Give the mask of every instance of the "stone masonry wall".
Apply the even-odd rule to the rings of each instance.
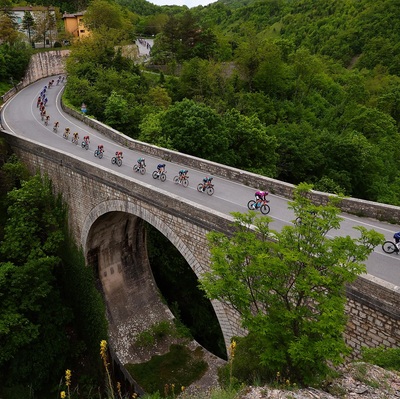
[[[1,99],[5,102],[20,90],[26,86],[38,80],[50,76],[65,74],[65,62],[67,57],[69,56],[70,50],[57,50],[55,51],[43,52],[32,55],[28,67],[26,74],[23,81],[19,82],[16,86],[3,95]]]
[[[346,309],[349,319],[345,335],[347,344],[352,347],[354,351],[353,355],[358,358],[362,347],[375,347],[380,346],[397,348],[400,344],[400,287],[391,284],[369,275],[358,279],[352,284],[348,286],[346,294],[348,299]]]

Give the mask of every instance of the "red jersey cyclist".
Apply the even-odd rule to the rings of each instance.
[[[102,145],[98,145],[98,152],[100,153],[104,153],[104,146],[101,144]]]
[[[116,151],[115,155],[118,160],[122,160],[123,159],[123,155],[122,151]]]
[[[84,136],[83,141],[87,144],[91,143],[90,142],[89,136],[87,135],[88,136]]]

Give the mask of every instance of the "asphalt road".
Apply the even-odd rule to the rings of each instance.
[[[62,85],[55,86],[47,90],[48,103],[46,107],[47,113],[51,118],[49,126],[45,126],[41,119],[36,103],[41,91],[51,78],[47,78],[31,85],[22,90],[5,104],[2,113],[2,122],[5,129],[15,135],[30,138],[74,156],[154,186],[157,189],[164,190],[225,214],[235,211],[243,212],[247,211],[246,203],[254,197],[254,192],[258,189],[268,189],[268,187],[252,188],[214,176],[215,194],[211,196],[197,192],[196,188],[204,176],[204,172],[189,169],[188,175],[190,183],[188,189],[173,183],[172,179],[184,165],[166,162],[167,178],[165,182],[153,179],[151,174],[161,160],[135,151],[127,150],[81,122],[62,112],[60,105],[60,100]],[[366,263],[368,273],[393,284],[400,286],[400,256],[384,254],[379,245],[371,255]],[[391,240],[394,232],[400,230],[400,226],[346,214],[342,214],[343,219],[340,230],[332,232],[332,235],[349,235],[355,238],[359,233],[353,229],[354,226],[361,225],[384,234],[387,240]],[[271,228],[278,230],[285,225],[291,224],[294,217],[293,213],[287,206],[287,199],[271,194],[269,196],[271,209],[270,216],[274,219]],[[91,143],[88,152],[61,137],[65,127],[70,127],[71,132],[78,132],[81,140],[85,135],[89,135]],[[146,157],[147,173],[143,176],[132,171],[132,167],[140,156]],[[124,152],[123,165],[119,167],[110,163],[111,158],[117,149]],[[103,159],[94,158],[93,153],[99,144],[104,144],[105,152]],[[61,124],[57,134],[52,131],[53,123],[57,120]]]

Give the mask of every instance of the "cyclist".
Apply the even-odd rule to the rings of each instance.
[[[70,128],[68,127],[66,128],[65,129],[64,135],[67,139],[69,136],[70,132]]]
[[[73,142],[77,143],[79,139],[79,135],[78,132],[75,132],[73,135]]]
[[[59,126],[59,122],[57,121],[56,121],[53,126],[53,130],[56,131],[57,131]]]
[[[98,151],[99,153],[103,153],[104,151],[104,147],[101,143],[101,145],[98,145]]]
[[[139,169],[145,167],[146,167],[145,160],[145,159],[141,157],[137,160],[138,166]]]
[[[166,165],[164,164],[158,164],[157,167],[158,175],[160,175],[165,172],[165,169]]]
[[[400,250],[399,245],[400,247],[400,231],[398,232],[396,232],[393,237],[395,241],[395,244],[398,252]]]
[[[46,111],[44,108],[41,112],[41,119],[44,120],[46,115]]]
[[[116,158],[119,160],[123,159],[123,158],[122,154],[123,155],[122,151],[117,151],[115,154]]]
[[[45,122],[44,122],[46,126],[47,126],[50,120],[50,116],[48,114],[45,118]]]
[[[91,143],[90,142],[89,136],[84,136],[83,141],[87,144]]]
[[[210,185],[211,185],[211,183],[213,179],[213,177],[211,176],[205,176],[207,177],[203,178],[203,191],[205,191],[206,187]]]
[[[256,207],[258,207],[260,206],[262,201],[264,201],[268,202],[266,198],[267,195],[269,194],[268,191],[257,191],[255,194]]]
[[[187,176],[188,170],[184,169],[181,169],[179,172],[179,179],[182,180],[186,178]]]

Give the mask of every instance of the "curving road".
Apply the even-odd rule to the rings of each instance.
[[[62,85],[55,86],[47,90],[48,103],[46,107],[47,113],[51,117],[50,126],[44,126],[36,104],[39,94],[52,77],[37,82],[23,89],[6,103],[2,111],[2,123],[5,130],[14,134],[32,139],[89,162],[97,164],[128,176],[185,198],[217,211],[227,214],[233,211],[247,212],[247,200],[252,199],[257,188],[252,188],[214,176],[215,192],[211,197],[203,193],[198,193],[196,188],[204,176],[204,172],[189,169],[190,186],[186,188],[173,183],[172,179],[184,165],[166,163],[167,181],[163,183],[151,177],[151,173],[162,160],[134,151],[128,150],[113,142],[95,130],[90,128],[82,122],[73,118],[62,111],[60,105],[60,100]],[[368,273],[395,285],[400,286],[400,256],[385,254],[378,246],[366,262]],[[342,214],[343,220],[340,230],[332,232],[336,235],[346,235],[357,236],[354,226],[361,225],[384,234],[387,240],[391,240],[394,232],[400,230],[400,226],[346,214]],[[294,218],[293,212],[287,208],[287,199],[270,194],[271,216],[274,220],[271,227],[278,230],[283,226],[291,223]],[[65,127],[70,127],[71,132],[78,131],[81,140],[85,135],[90,135],[91,147],[88,152],[61,137]],[[134,173],[132,167],[140,156],[146,157],[147,172],[144,176]],[[112,156],[118,149],[124,152],[123,164],[120,168],[110,162]],[[103,144],[105,148],[105,154],[103,159],[94,158],[93,153],[98,144]],[[53,123],[57,120],[61,124],[57,134],[52,131]]]

